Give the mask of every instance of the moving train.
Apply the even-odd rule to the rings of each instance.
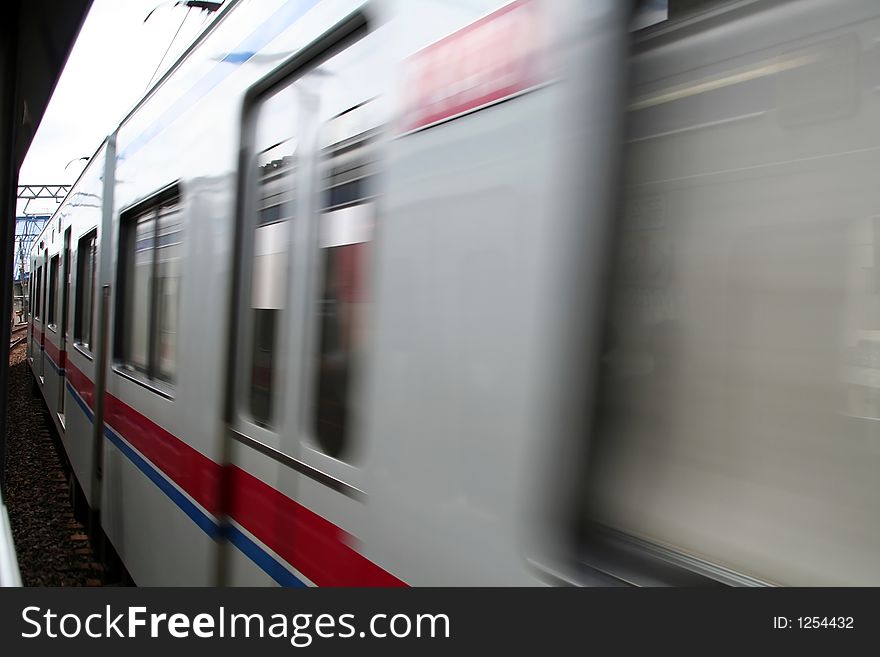
[[[868,3],[806,0],[711,2],[689,15],[633,31],[630,2],[566,0],[229,0],[214,21],[101,145],[32,250],[28,359],[69,461],[72,482],[135,583],[142,585],[855,585],[880,583],[880,412],[877,199],[880,9]]]

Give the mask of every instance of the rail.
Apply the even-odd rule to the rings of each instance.
[[[21,333],[26,331],[28,325],[24,324],[12,328],[11,335],[10,350],[26,339],[26,333],[19,336],[20,337],[15,337],[15,333]]]

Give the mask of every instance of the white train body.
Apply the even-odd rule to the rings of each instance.
[[[296,1],[234,3],[98,151],[34,247],[32,266],[60,301],[35,294],[29,357],[75,474],[113,546],[138,584],[509,584],[542,581],[530,561],[529,512],[544,493],[521,486],[543,468],[541,444],[560,430],[578,431],[565,417],[559,387],[574,383],[558,367],[568,358],[580,309],[564,301],[592,286],[563,272],[603,242],[590,235],[604,224],[579,221],[586,191],[598,217],[606,214],[612,171],[605,168],[615,134],[615,94],[584,95],[588,79],[608,80],[607,61],[621,64],[622,29],[604,36],[608,20],[625,21],[613,3],[516,2],[493,14],[503,3]],[[92,441],[101,339],[108,348],[100,456]],[[341,292],[330,311],[322,249],[333,248]],[[293,146],[276,162],[268,150],[277,140]],[[108,295],[107,335],[99,327],[104,288]],[[578,181],[584,165],[601,175]],[[330,203],[323,196],[326,185],[338,186]],[[59,315],[68,297],[66,327]],[[365,143],[345,151],[352,138]]]
[[[105,533],[136,583],[147,585],[499,585],[559,583],[877,583],[877,518],[875,368],[847,366],[840,344],[870,344],[876,331],[860,309],[876,208],[876,76],[878,23],[877,8],[860,2],[740,2],[643,33],[628,60],[626,3],[614,0],[234,1],[104,143],[34,245],[29,358],[72,468]]]

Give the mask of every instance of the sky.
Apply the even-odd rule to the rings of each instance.
[[[147,90],[151,79],[157,80],[216,15],[184,7],[162,0],[94,0],[21,168],[19,178],[19,185],[73,184],[87,163],[80,157],[90,157]],[[27,208],[27,214],[52,213],[58,205],[51,201],[31,201]],[[25,203],[19,201],[18,215],[25,212]],[[155,9],[148,21],[143,20]]]

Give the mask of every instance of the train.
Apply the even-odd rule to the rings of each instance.
[[[692,14],[633,30],[634,2],[567,0],[228,0],[217,17],[100,146],[30,252],[28,362],[69,461],[71,483],[135,584],[150,586],[862,585],[880,582],[878,461],[877,294],[877,133],[880,9],[868,3],[804,0],[708,2]]]

